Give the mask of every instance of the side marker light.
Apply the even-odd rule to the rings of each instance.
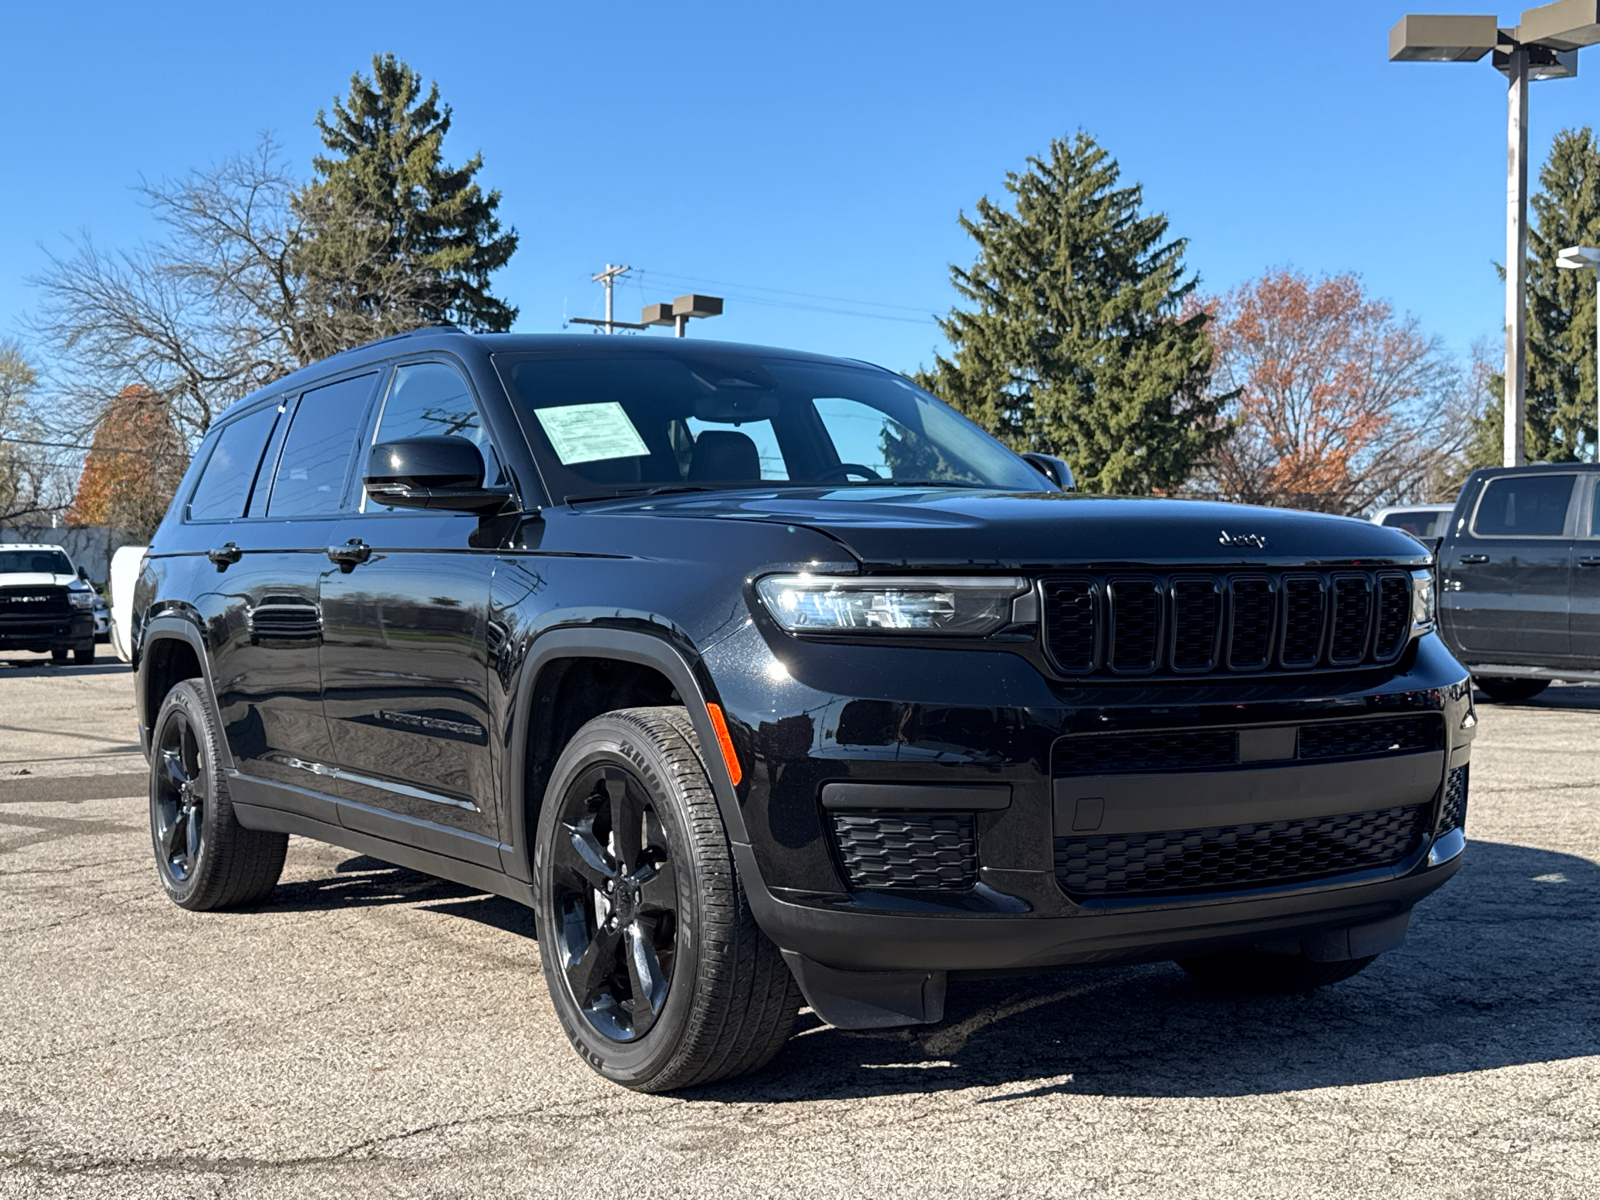
[[[742,769],[738,758],[720,705],[713,703],[707,703],[707,708],[730,779],[733,785],[737,787],[742,780]]]

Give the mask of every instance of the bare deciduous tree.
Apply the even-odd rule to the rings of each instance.
[[[1235,430],[1196,477],[1198,491],[1246,502],[1355,514],[1383,504],[1427,498],[1447,485],[1471,431],[1472,390],[1460,369],[1445,356],[1438,340],[1423,335],[1414,320],[1398,318],[1388,304],[1367,296],[1357,276],[1343,275],[1313,279],[1292,270],[1274,271],[1210,303],[1217,320],[1210,328],[1216,348],[1213,386],[1217,393],[1238,392],[1228,414]]]
[[[172,183],[143,185],[142,193],[168,234],[132,252],[107,253],[85,235],[37,281],[45,298],[35,326],[55,354],[61,404],[56,413],[60,431],[86,443],[124,389],[135,386],[166,405],[183,438],[192,445],[229,403],[297,367],[367,340],[422,325],[415,300],[429,282],[405,264],[383,260],[374,272],[372,258],[388,252],[388,238],[359,212],[335,211],[287,174],[273,140],[264,136],[252,152]],[[379,278],[383,287],[357,311],[341,303],[340,279],[357,274]],[[331,230],[314,276],[302,269],[299,252],[310,231]],[[330,243],[343,254],[328,258]]]
[[[37,372],[19,342],[0,339],[0,524],[14,524],[45,515],[60,507],[59,484],[60,470],[31,404],[38,379]]]

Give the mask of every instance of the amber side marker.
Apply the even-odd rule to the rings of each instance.
[[[736,787],[742,780],[742,770],[720,705],[707,702],[707,709],[716,734],[717,740],[732,783]]]

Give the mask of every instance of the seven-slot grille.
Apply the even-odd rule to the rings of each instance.
[[[1131,675],[1343,669],[1392,663],[1405,647],[1411,626],[1411,580],[1405,572],[1348,570],[1215,573],[1076,575],[1046,579],[1043,584],[1045,649],[1056,671],[1069,676],[1097,674]]]

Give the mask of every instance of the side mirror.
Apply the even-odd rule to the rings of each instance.
[[[1032,452],[1024,452],[1020,456],[1064,492],[1075,491],[1075,483],[1070,466],[1065,460],[1055,456]]]
[[[364,481],[368,495],[378,503],[390,506],[486,513],[502,510],[511,499],[510,489],[483,486],[484,464],[479,448],[467,439],[454,436],[430,436],[376,444],[370,453]]]
[[[82,581],[86,583],[91,582],[85,567],[79,566],[77,569],[77,577]]]

